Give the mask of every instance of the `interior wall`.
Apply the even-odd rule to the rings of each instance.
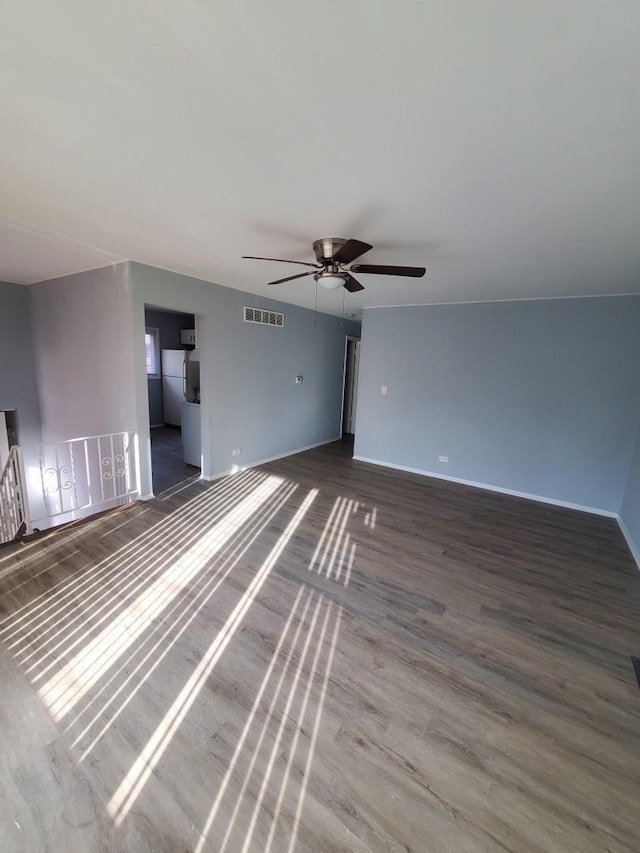
[[[640,416],[640,296],[430,306],[366,310],[364,316],[355,453],[357,457],[617,514],[621,507]],[[381,395],[381,385],[387,385],[387,395]]]
[[[31,303],[36,371],[39,388],[43,441],[52,441],[135,429],[136,404],[133,365],[132,316],[127,264],[118,264],[29,286]]]
[[[133,309],[138,430],[145,453],[143,479],[150,471],[148,432],[148,415],[143,333],[145,304],[197,314],[200,352],[203,475],[213,476],[275,456],[338,438],[340,430],[345,337],[360,332],[358,324],[207,282],[136,263],[130,263]],[[282,329],[242,322],[243,305],[285,312],[285,324]],[[294,383],[297,374],[304,378],[301,384]],[[236,447],[242,451],[238,457],[231,456]],[[144,481],[150,487],[150,477]]]
[[[194,348],[182,344],[180,335],[181,329],[194,329],[195,319],[192,314],[164,311],[151,308],[145,308],[145,326],[159,329],[159,349],[190,349]],[[161,425],[163,421],[163,408],[162,381],[160,377],[147,377],[148,389],[149,419],[152,426]]]
[[[637,434],[635,447],[622,504],[620,515],[624,530],[637,563],[640,567],[640,428]]]
[[[41,440],[40,415],[37,383],[29,308],[29,288],[16,284],[0,282],[0,410],[16,409],[18,422],[18,439],[21,444],[38,444]]]

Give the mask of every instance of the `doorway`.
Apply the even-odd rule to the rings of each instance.
[[[199,352],[195,345],[196,317],[192,314],[169,310],[158,306],[145,305],[145,344],[147,360],[147,374],[153,491],[156,496],[186,480],[200,475],[200,407]]]
[[[361,341],[359,337],[348,335],[346,341],[344,384],[342,420],[342,438],[354,440],[356,424],[359,366],[360,350]]]

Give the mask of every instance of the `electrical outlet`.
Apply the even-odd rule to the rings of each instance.
[[[438,457],[438,461],[441,463],[448,463],[449,459],[448,456],[447,456],[442,455]]]
[[[237,448],[232,450],[232,456],[235,457],[239,456],[241,453],[241,448]]]

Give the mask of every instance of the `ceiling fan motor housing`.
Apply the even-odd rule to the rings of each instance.
[[[347,240],[343,238],[333,238],[322,238],[313,242],[313,247],[316,258],[319,263],[325,264],[333,258],[340,248],[346,244]]]

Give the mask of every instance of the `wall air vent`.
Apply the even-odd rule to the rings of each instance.
[[[263,309],[255,308],[244,306],[243,318],[245,322],[254,323],[271,326],[284,327],[284,314],[279,312],[275,312]]]

